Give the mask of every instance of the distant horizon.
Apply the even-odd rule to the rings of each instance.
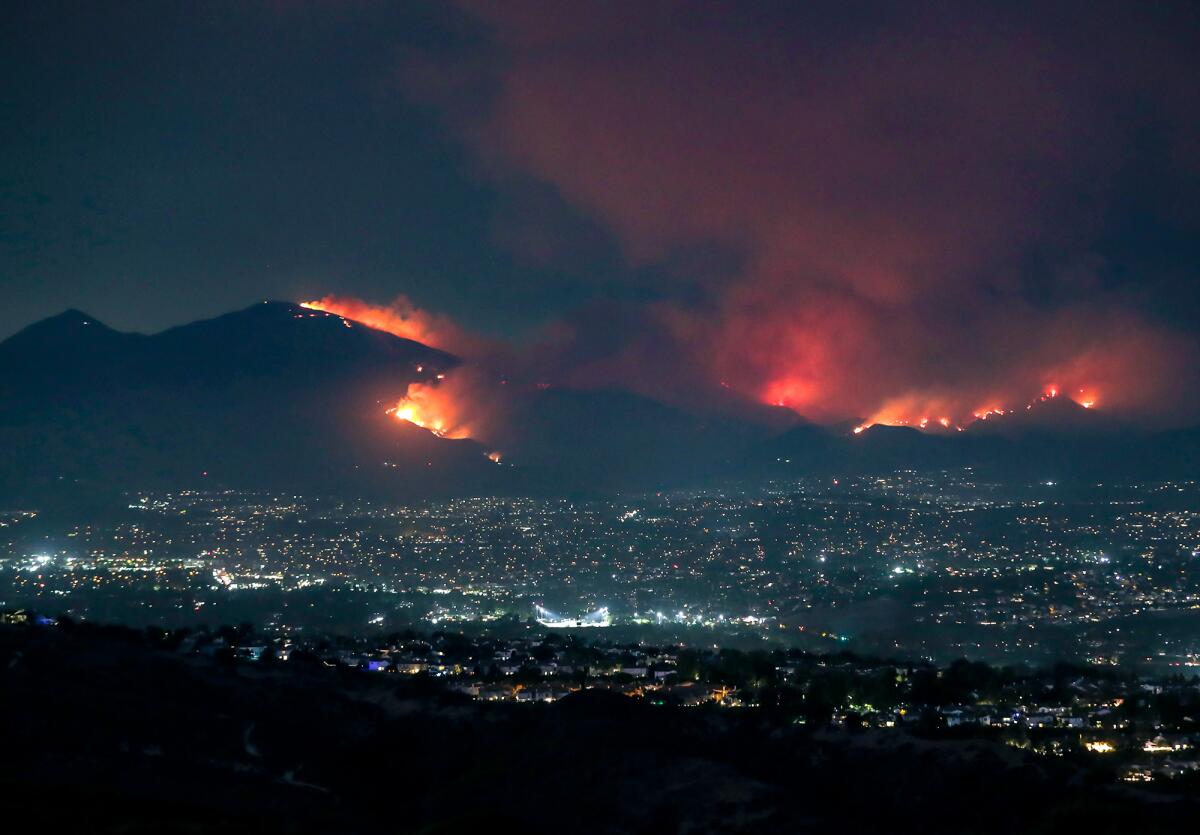
[[[261,299],[247,306],[172,325],[156,331],[121,330],[77,307],[71,307],[25,325],[9,337],[0,338],[0,343],[36,325],[76,314],[121,334],[152,337],[186,326],[252,310],[258,305],[282,305],[304,310],[325,311],[324,307],[309,301],[281,299]],[[899,420],[895,422],[884,420],[873,421],[859,416],[845,416],[824,421],[812,419],[803,414],[793,412],[799,420],[814,422],[824,426],[841,426],[847,423],[859,423],[852,427],[852,434],[858,434],[876,426],[902,427],[916,429],[927,429],[932,433],[963,431],[975,424],[1019,413],[1016,409],[996,408],[977,413],[964,425],[955,426],[946,421],[931,419],[920,421]],[[1027,410],[1059,397],[1085,409],[1091,409],[1098,414],[1103,414],[1105,410],[1081,395],[1074,396],[1052,388],[1036,392],[1024,405]],[[385,323],[362,322],[349,313],[339,313],[332,309],[331,313],[361,325],[440,350],[445,349],[420,339],[421,334],[407,331],[407,325],[395,330]],[[611,390],[613,386],[604,386],[604,390]],[[570,385],[556,387],[570,389]]]

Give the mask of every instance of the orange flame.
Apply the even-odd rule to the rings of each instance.
[[[461,353],[464,347],[470,344],[470,339],[456,324],[447,317],[431,313],[416,306],[406,296],[400,296],[389,306],[373,305],[356,299],[329,295],[319,299],[300,303],[303,308],[331,313],[360,323],[374,329],[381,330],[399,337],[416,341],[432,347]]]
[[[945,396],[926,397],[917,395],[894,398],[888,401],[869,418],[853,429],[855,435],[874,425],[909,426],[925,430],[939,427],[961,431],[970,423],[1013,414],[1016,410],[1003,403],[992,400],[985,405],[967,412],[955,408],[963,400]],[[1038,404],[1066,395],[1065,390],[1057,385],[1047,385],[1041,389],[1041,393],[1031,401],[1025,404],[1025,410],[1031,410]],[[1096,407],[1099,399],[1093,387],[1077,388],[1077,393],[1070,398],[1084,408],[1089,409]],[[928,413],[942,411],[942,416],[935,419],[927,417]]]
[[[1076,396],[1072,398],[1081,406],[1086,409],[1090,409],[1096,406],[1098,401],[1098,396],[1095,391],[1090,389],[1080,388]]]
[[[408,387],[406,394],[396,406],[386,411],[397,419],[408,422],[425,429],[440,437],[452,439],[461,439],[471,437],[471,429],[454,398],[445,390],[435,385],[423,383],[411,383]]]

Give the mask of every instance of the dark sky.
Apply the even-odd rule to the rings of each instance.
[[[575,384],[624,386],[685,403],[725,391],[817,415],[950,413],[1027,398],[1052,383],[1128,412],[1194,412],[1200,308],[1200,13],[1193,4],[1028,3],[538,2],[387,3],[366,1],[11,3],[0,10],[0,58],[5,90],[0,116],[0,336],[71,306],[123,329],[152,330],[241,307],[261,298],[353,297],[382,305],[400,295],[485,335],[532,340],[552,357],[538,372]]]
[[[583,300],[617,263],[608,253],[588,252],[570,274],[593,286],[575,288],[557,272],[519,263],[493,239],[496,215],[507,209],[506,197],[478,171],[460,143],[449,137],[430,108],[413,102],[401,86],[404,66],[468,44],[472,29],[460,16],[416,3],[16,3],[6,3],[0,52],[6,91],[3,111],[0,274],[7,303],[0,312],[0,336],[66,307],[79,307],[118,327],[151,330],[240,307],[265,297],[296,298],[338,291],[387,300],[400,293],[500,330],[520,327]]]

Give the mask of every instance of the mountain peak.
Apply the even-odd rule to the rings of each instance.
[[[31,324],[0,344],[9,349],[20,348],[46,350],[53,350],[56,346],[71,347],[83,341],[91,343],[99,339],[110,339],[120,334],[95,318],[77,309],[72,308],[55,315]]]
[[[1095,410],[1061,394],[1043,396],[1025,406],[972,423],[966,430],[973,434],[1008,435],[1030,433],[1042,433],[1095,431],[1110,428],[1111,420],[1107,420]]]
[[[163,345],[196,351],[201,345],[220,346],[222,351],[242,351],[255,364],[269,366],[273,358],[304,361],[306,354],[350,356],[357,353],[376,357],[407,358],[419,364],[427,363],[445,368],[457,364],[458,359],[447,353],[418,342],[373,329],[336,314],[307,308],[290,301],[267,300],[213,318],[200,320],[168,329],[153,337]]]
[[[62,324],[75,325],[87,325],[99,321],[77,308],[70,308],[62,312],[45,320],[47,322],[57,322]]]
[[[25,329],[30,330],[34,329],[67,331],[85,327],[94,327],[100,330],[107,331],[112,331],[96,318],[76,308],[70,308],[60,313],[37,322]]]

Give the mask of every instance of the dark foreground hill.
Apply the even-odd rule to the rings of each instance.
[[[1193,800],[1091,784],[1088,776],[1053,760],[982,742],[931,741],[895,732],[809,732],[760,710],[660,707],[606,692],[584,691],[550,705],[486,705],[438,693],[416,681],[298,662],[245,666],[171,653],[139,633],[95,629],[0,627],[0,730],[6,743],[0,781],[8,821],[25,820],[48,832],[170,833],[193,832],[327,832],[724,833],[794,832],[1051,833],[1161,833],[1186,831],[1198,810]]]

